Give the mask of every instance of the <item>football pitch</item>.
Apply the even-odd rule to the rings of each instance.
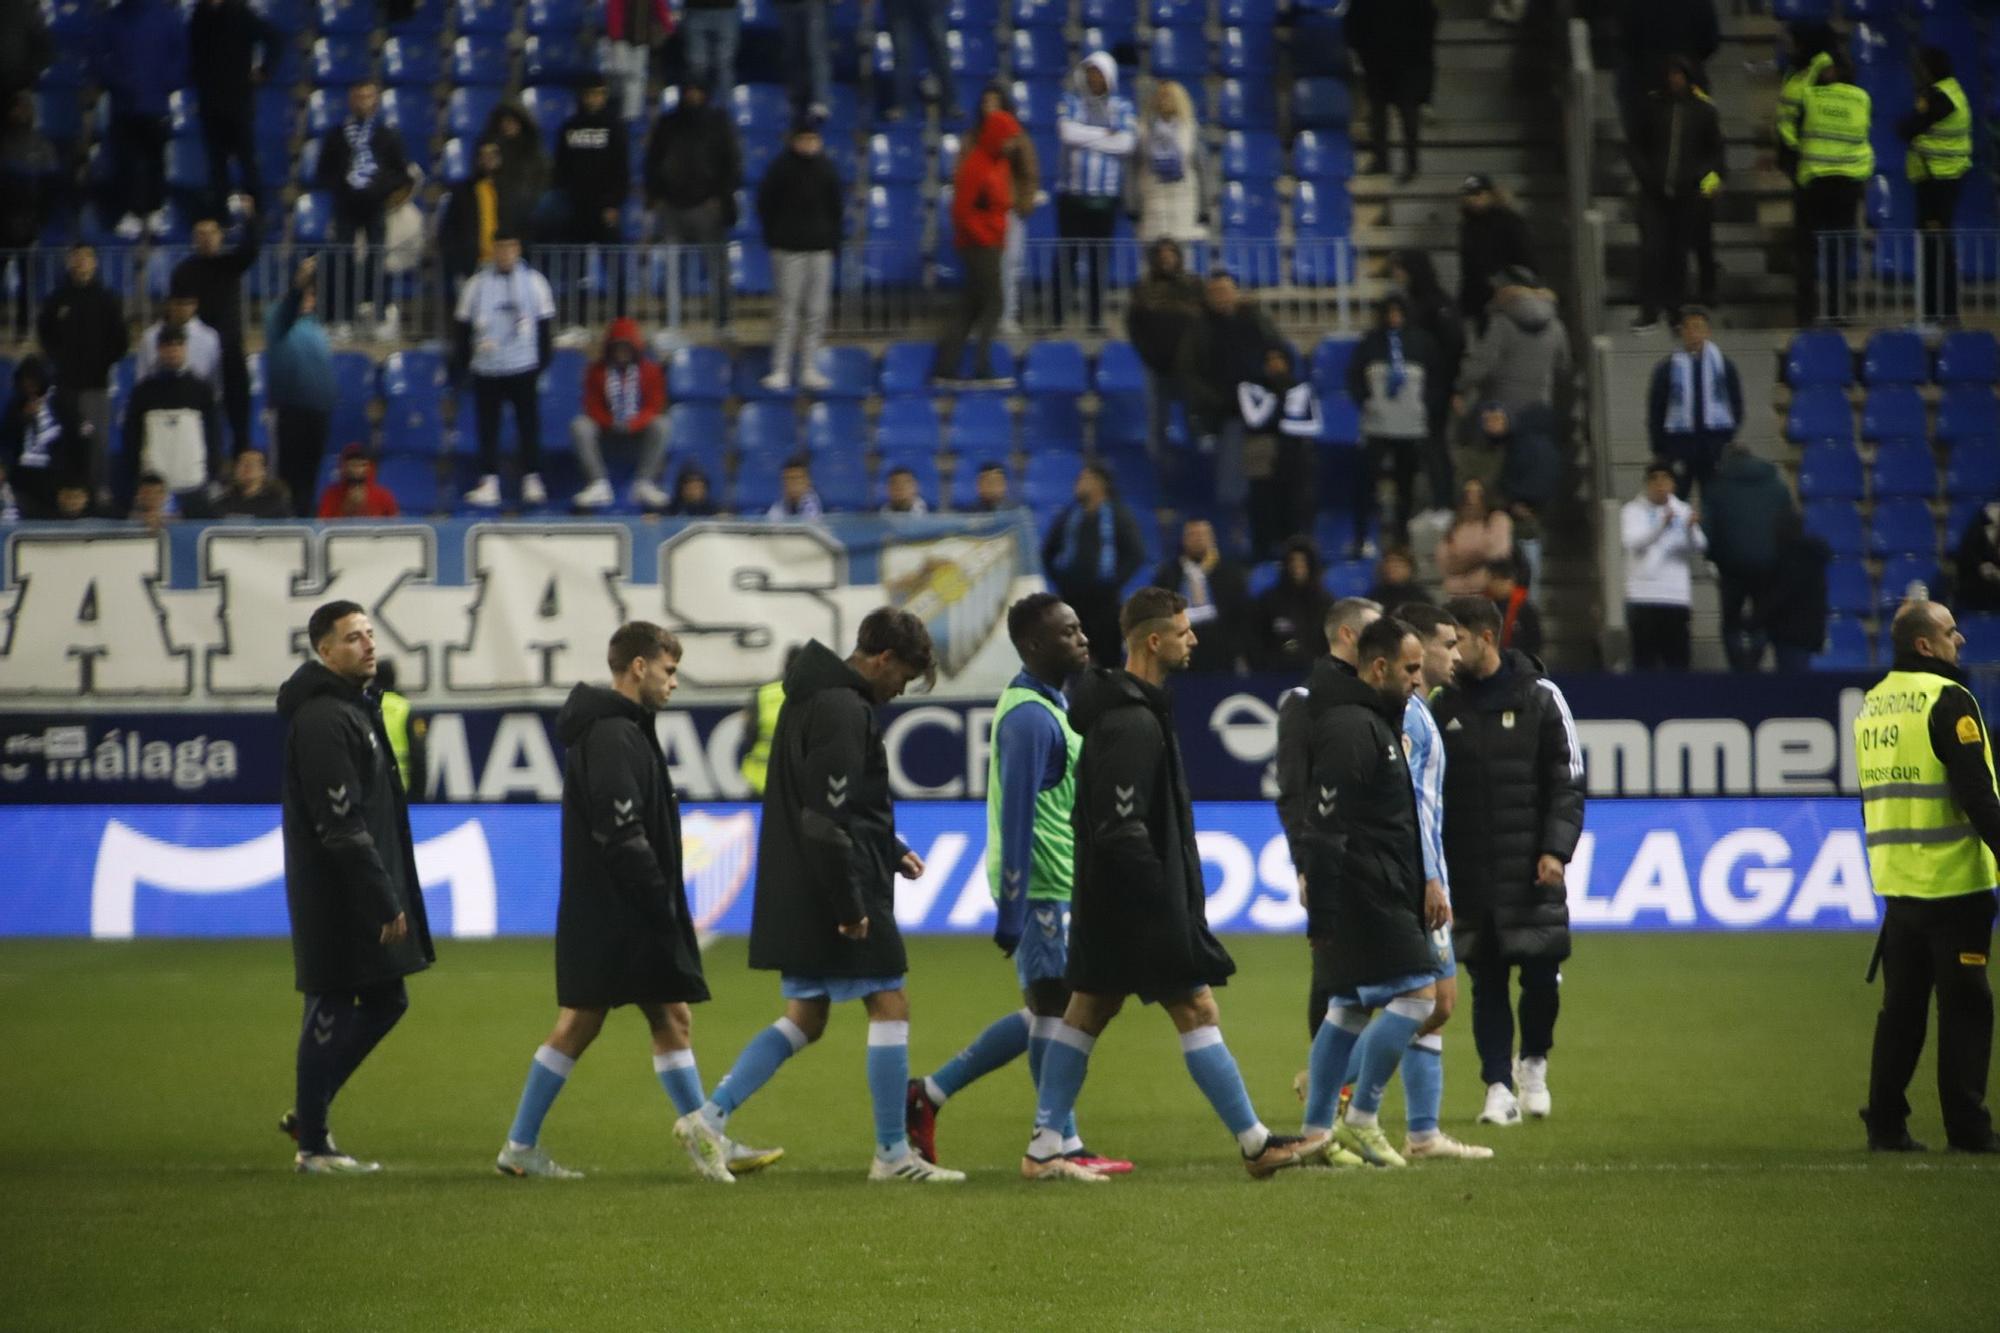
[[[1583,937],[1566,975],[1550,1121],[1503,1129],[1472,1125],[1480,1099],[1465,1002],[1447,1034],[1446,1129],[1498,1149],[1498,1160],[1385,1171],[1292,1171],[1256,1184],[1183,1069],[1172,1028],[1158,1012],[1130,1007],[1098,1045],[1078,1113],[1091,1146],[1138,1161],[1136,1174],[1104,1186],[1028,1185],[1015,1172],[1033,1112],[1026,1068],[1001,1071],[950,1102],[939,1121],[942,1160],[972,1173],[964,1187],[871,1186],[861,1011],[852,1005],[731,1122],[742,1139],[789,1149],[778,1168],[725,1187],[696,1181],[675,1144],[638,1015],[618,1013],[553,1110],[542,1143],[589,1178],[573,1183],[501,1179],[491,1170],[531,1056],[554,1014],[547,941],[441,942],[438,967],[412,981],[412,1011],[334,1106],[341,1145],[386,1164],[374,1179],[298,1178],[274,1120],[287,1105],[298,1010],[284,941],[95,943],[21,940],[0,945],[0,1027],[7,1071],[0,1107],[0,1326],[32,1328],[477,1328],[1079,1329],[1991,1327],[2000,1168],[1982,1158],[1870,1158],[1858,1122],[1876,990],[1863,985],[1864,935],[1776,935]],[[1221,995],[1224,1029],[1268,1124],[1296,1128],[1291,1078],[1305,1061],[1303,942],[1231,938],[1241,974]],[[1011,1004],[1011,970],[984,939],[912,940],[913,1068],[925,1073]],[[746,970],[741,940],[708,952],[714,1002],[696,1010],[696,1049],[710,1085],[778,1007],[775,977]],[[1942,1149],[1929,1060],[1913,1086],[1914,1134]],[[1383,1113],[1401,1143],[1399,1092]]]

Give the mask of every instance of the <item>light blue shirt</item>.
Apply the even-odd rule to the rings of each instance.
[[[1426,877],[1443,885],[1449,901],[1449,883],[1443,847],[1443,794],[1446,756],[1441,734],[1431,711],[1421,695],[1413,694],[1406,706],[1403,729],[1408,742],[1408,765],[1416,801],[1423,864]]]

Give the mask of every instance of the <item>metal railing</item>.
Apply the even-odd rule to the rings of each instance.
[[[2000,318],[2000,230],[1919,231],[1911,230],[1875,230],[1823,233],[1818,237],[1811,279],[1816,289],[1816,316],[1819,321],[1858,324],[1917,324],[1952,319],[1983,321]]]
[[[757,243],[734,241],[720,245],[532,246],[526,260],[550,281],[559,328],[598,331],[613,317],[632,316],[647,330],[699,337],[725,327],[740,339],[769,328],[775,305],[771,256]],[[341,332],[372,343],[416,343],[447,337],[463,273],[451,271],[435,253],[386,257],[355,248],[267,248],[245,274],[243,321],[249,342],[257,345],[268,309],[283,296],[296,263],[308,253],[319,256],[320,318]],[[1187,267],[1198,274],[1229,270],[1283,332],[1304,341],[1357,327],[1352,286],[1361,256],[1348,240],[1230,240],[1187,244]],[[837,338],[922,338],[931,336],[960,301],[958,256],[950,248],[929,252],[915,239],[906,244],[859,242],[839,251],[827,317],[827,335]],[[1142,247],[1137,241],[1077,242],[1027,241],[1015,278],[1018,315],[1007,336],[1076,336],[1101,329],[1122,336],[1132,288],[1145,268]],[[176,264],[190,253],[185,247],[147,246],[99,250],[104,281],[126,297],[127,313],[140,327],[157,318]],[[0,252],[0,286],[11,314],[0,326],[0,341],[32,337],[32,313],[64,278],[65,255],[58,249]]]

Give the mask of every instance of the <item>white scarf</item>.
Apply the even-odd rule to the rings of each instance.
[[[1712,341],[1702,346],[1703,396],[1701,431],[1731,433],[1736,427],[1728,396],[1724,356]],[[1664,428],[1670,434],[1693,434],[1693,358],[1684,350],[1673,352],[1670,362],[1670,381]]]
[[[636,364],[621,369],[607,368],[605,379],[606,396],[614,426],[622,431],[636,415],[640,404],[639,369]]]

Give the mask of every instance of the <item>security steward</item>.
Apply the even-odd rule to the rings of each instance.
[[[1868,694],[1854,725],[1868,857],[1875,891],[1884,901],[1883,922],[1869,979],[1880,969],[1884,988],[1873,1045],[1868,1106],[1861,1110],[1871,1151],[1924,1151],[1908,1131],[1906,1090],[1924,1045],[1931,993],[1937,995],[1939,1096],[1948,1143],[1957,1152],[2000,1152],[1985,1101],[1993,1026],[1993,1005],[1987,970],[2000,876],[2000,809],[1988,730],[1958,664],[1962,638],[1947,607],[1928,601],[1905,604],[1892,622],[1893,667]]]
[[[1843,314],[1845,265],[1820,257],[1820,238],[1829,233],[1854,230],[1866,184],[1874,170],[1874,154],[1869,135],[1873,104],[1869,94],[1854,83],[1854,70],[1843,53],[1835,53],[1802,96],[1796,183],[1800,189],[1804,238],[1797,290],[1796,316],[1802,325],[1813,323],[1821,316],[1819,282],[1821,269],[1825,266],[1828,290],[1824,313],[1831,318]]]
[[[1928,84],[1917,95],[1912,112],[1897,123],[1897,133],[1909,142],[1905,172],[1913,188],[1918,228],[1929,235],[1923,256],[1925,280],[1923,317],[1934,319],[1956,318],[1958,311],[1957,254],[1950,239],[1963,177],[1970,171],[1973,159],[1972,120],[1968,96],[1953,75],[1950,55],[1937,47],[1925,47],[1918,57]]]

